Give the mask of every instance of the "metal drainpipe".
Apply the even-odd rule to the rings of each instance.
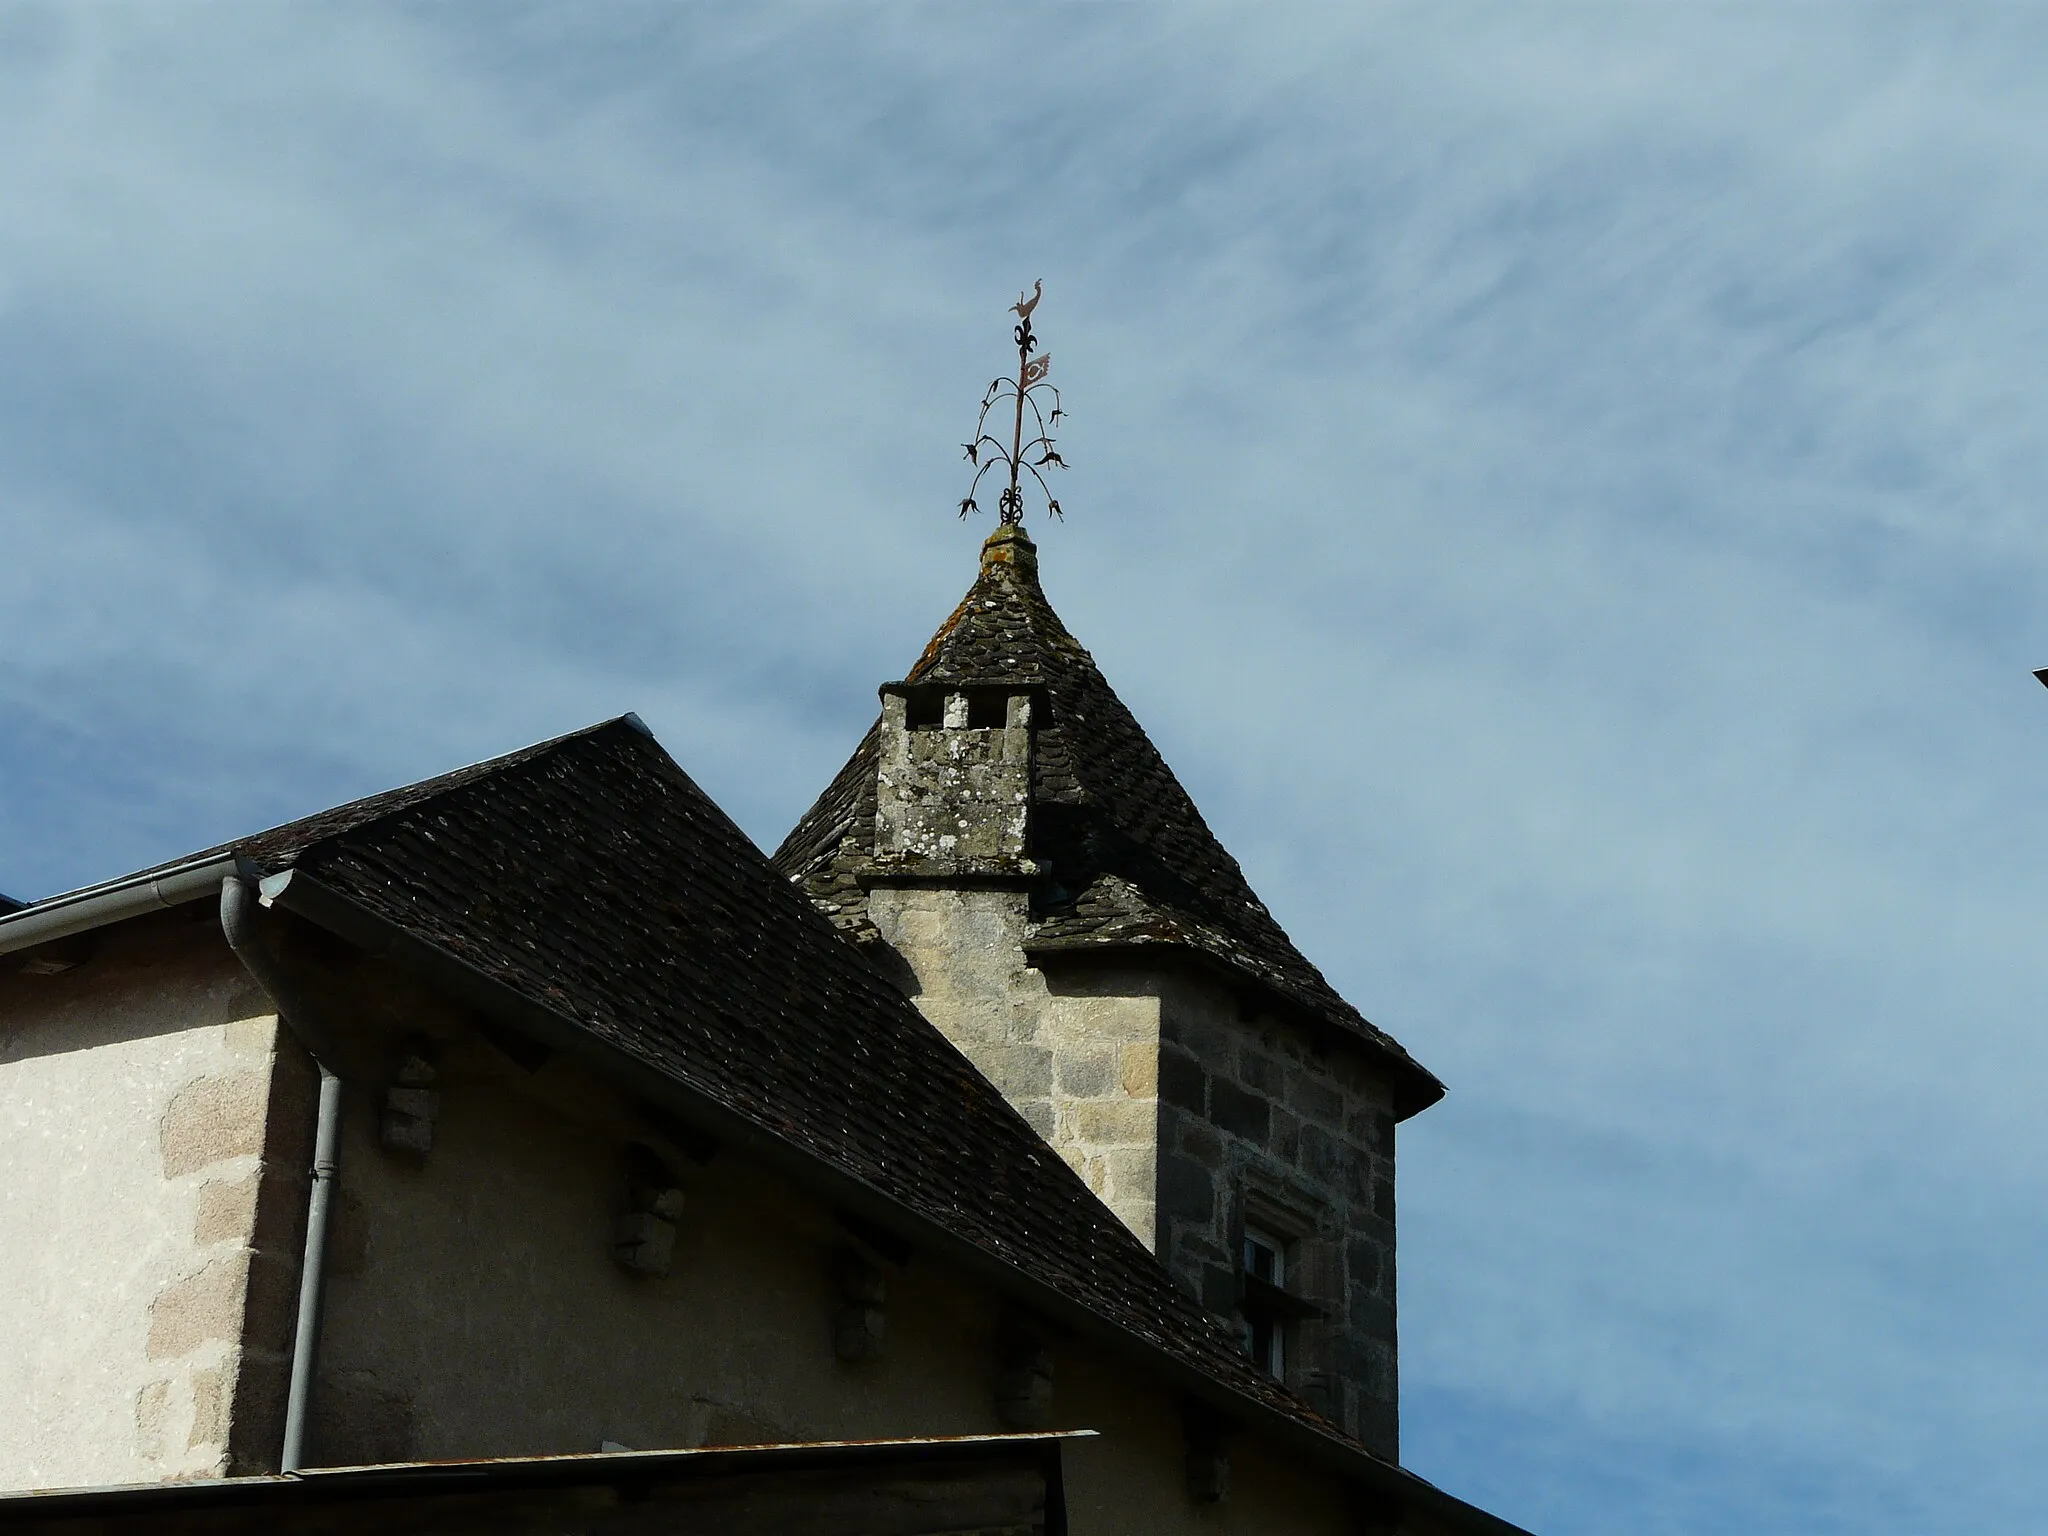
[[[297,993],[255,931],[253,917],[256,898],[245,880],[230,874],[221,883],[221,929],[231,949],[277,1007],[282,1021],[310,1052],[321,1074],[295,1337],[292,1355],[280,1470],[288,1475],[302,1468],[313,1396],[325,1290],[325,1260],[338,1162],[342,1080],[328,1067],[332,1045],[309,1010],[294,1005]]]

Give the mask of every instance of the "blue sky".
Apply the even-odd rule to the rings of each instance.
[[[45,895],[632,708],[766,847],[818,791],[971,576],[981,526],[956,523],[960,443],[1006,348],[1005,304],[1031,278],[1068,406],[1066,524],[1039,531],[1048,589],[1306,952],[1452,1086],[1402,1141],[1404,1437],[1415,1469],[1543,1533],[2011,1531],[2039,1523],[2048,1365],[2043,900],[2048,638],[2041,371],[2048,334],[2048,12],[2032,7],[1386,6],[44,6],[17,0],[0,29],[0,890]]]

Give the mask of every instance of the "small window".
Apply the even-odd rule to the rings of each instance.
[[[977,729],[1001,729],[1007,724],[1007,695],[999,690],[983,689],[968,694],[968,726]]]
[[[923,688],[905,692],[906,727],[911,730],[938,730],[943,726],[944,696],[942,690]]]
[[[1260,1368],[1277,1379],[1284,1379],[1286,1364],[1286,1321],[1278,1309],[1266,1304],[1273,1293],[1284,1292],[1286,1284],[1286,1252],[1284,1242],[1263,1232],[1247,1230],[1242,1247],[1250,1353]]]

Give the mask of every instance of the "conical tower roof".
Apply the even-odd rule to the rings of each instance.
[[[1020,527],[1005,525],[986,540],[978,577],[904,680],[910,684],[1034,684],[1046,706],[1037,730],[1030,783],[1030,855],[1036,866],[1028,954],[1160,947],[1209,963],[1277,1009],[1348,1036],[1378,1056],[1394,1081],[1397,1115],[1410,1115],[1442,1097],[1442,1084],[1338,994],[1287,937],[1089,654],[1061,622],[1040,587],[1035,546]],[[785,840],[773,859],[849,936],[862,943],[881,942],[866,913],[864,878],[874,866],[879,724]]]

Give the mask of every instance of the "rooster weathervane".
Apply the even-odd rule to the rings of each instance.
[[[1016,378],[1000,377],[992,382],[982,403],[975,437],[964,445],[966,460],[976,465],[976,474],[958,508],[961,519],[980,509],[973,495],[988,472],[1000,465],[1008,470],[1008,482],[999,495],[999,519],[1006,527],[1021,524],[1023,517],[1022,477],[1027,471],[1045,495],[1049,512],[1058,519],[1064,516],[1041,471],[1045,468],[1067,468],[1049,431],[1064,415],[1057,388],[1046,382],[1051,363],[1050,354],[1030,355],[1037,341],[1030,319],[1042,296],[1042,280],[1036,280],[1031,291],[1009,308],[1018,318],[1012,333],[1020,354]],[[1005,401],[1014,401],[1013,434],[1008,446],[986,429],[990,411]],[[1028,407],[1038,434],[1028,442],[1022,437]],[[1052,406],[1049,416],[1040,410],[1039,394],[1050,391]]]

